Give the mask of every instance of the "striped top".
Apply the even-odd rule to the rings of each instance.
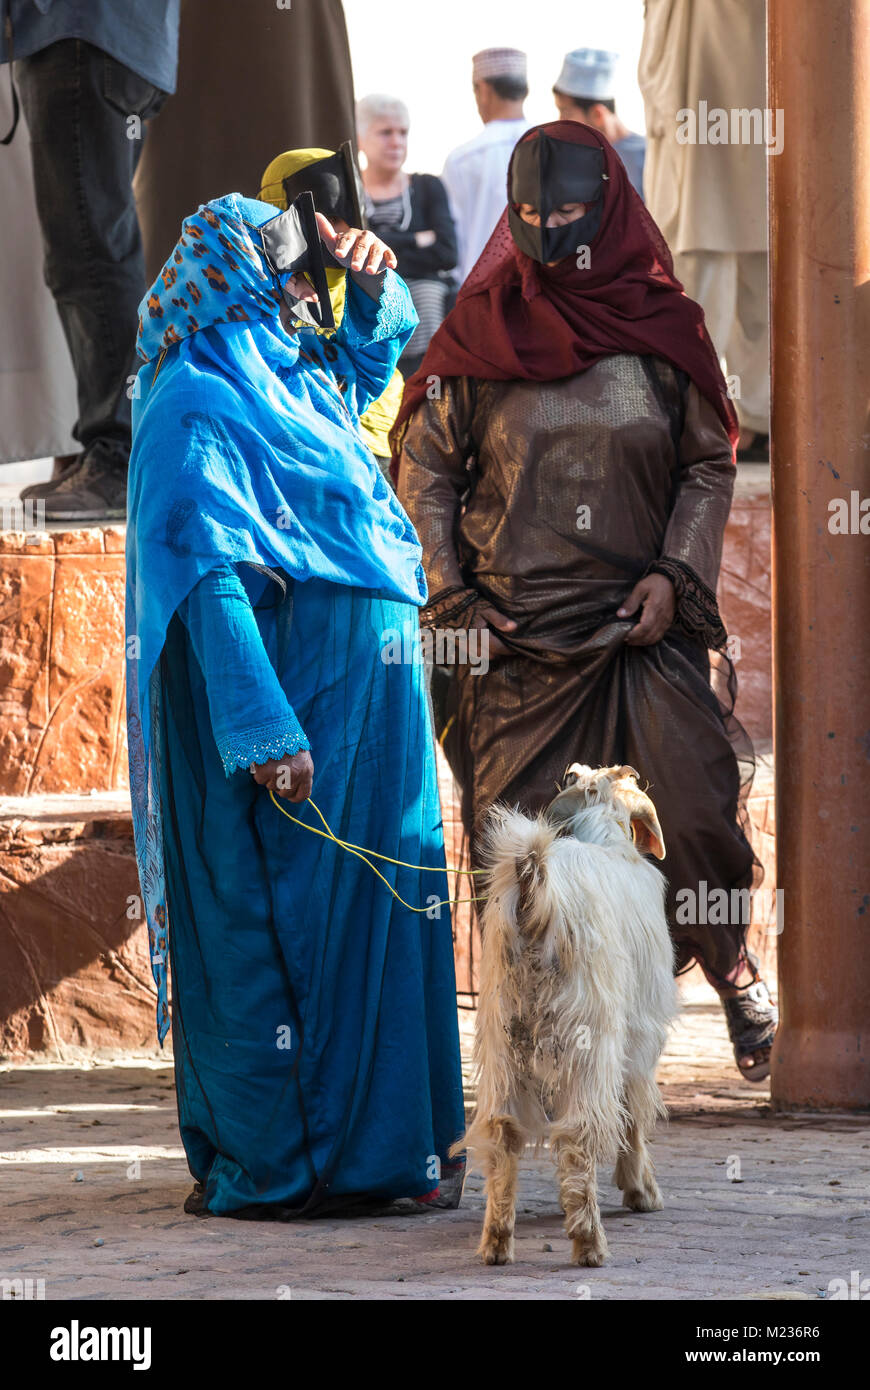
[[[432,278],[407,278],[406,282],[420,321],[404,351],[403,357],[415,357],[424,354],[431,339],[443,320],[448,286],[437,272]],[[412,213],[409,186],[402,193],[388,199],[374,201],[366,196],[366,214],[370,228],[389,244],[389,228],[408,230]]]

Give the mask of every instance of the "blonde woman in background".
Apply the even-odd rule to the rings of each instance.
[[[391,247],[397,257],[397,269],[408,285],[420,323],[400,359],[400,368],[406,377],[418,369],[429,343],[450,306],[451,286],[447,273],[457,265],[457,245],[455,229],[443,183],[436,175],[404,172],[409,125],[408,109],[400,100],[384,95],[369,95],[357,103],[358,145],[367,162],[363,175],[366,220],[370,228]]]

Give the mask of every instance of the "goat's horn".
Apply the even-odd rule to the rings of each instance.
[[[633,777],[635,781],[639,781],[639,773],[631,765],[622,765],[611,773],[612,780],[620,780],[626,777]]]

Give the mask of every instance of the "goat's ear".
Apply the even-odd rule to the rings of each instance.
[[[629,765],[623,765],[609,770],[608,775],[612,781],[619,781],[629,777],[633,778],[635,782],[639,781],[639,775],[637,771]]]
[[[636,785],[623,785],[617,785],[616,794],[627,810],[631,818],[631,828],[636,848],[644,855],[655,855],[657,859],[664,859],[664,838],[655,807],[646,792]]]
[[[650,853],[660,861],[667,857],[661,829],[653,803],[647,795],[638,789],[634,789],[625,797],[629,810],[635,845],[641,853]]]

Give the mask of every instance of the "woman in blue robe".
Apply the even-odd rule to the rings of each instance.
[[[391,269],[358,269],[349,256],[359,232],[339,239],[321,219],[322,240],[348,269],[343,323],[329,342],[311,328],[285,332],[278,312],[288,280],[265,253],[260,231],[276,214],[268,205],[232,195],[205,205],[185,223],[175,251],[141,307],[128,506],[127,591],[128,720],[134,828],[158,999],[159,1040],[168,1032],[167,962],[173,971],[172,1027],[180,1127],[196,1189],[186,1208],[226,1215],[292,1216],[403,1197],[455,1206],[463,1171],[446,1153],[464,1127],[451,929],[435,762],[416,612],[427,595],[416,534],[359,435],[359,416],[385,387],[417,320],[406,287]],[[275,767],[309,765],[314,767],[313,797],[336,837],[373,851],[386,884],[359,857],[285,817],[261,781],[279,790]],[[306,826],[323,829],[296,773],[282,806]]]

